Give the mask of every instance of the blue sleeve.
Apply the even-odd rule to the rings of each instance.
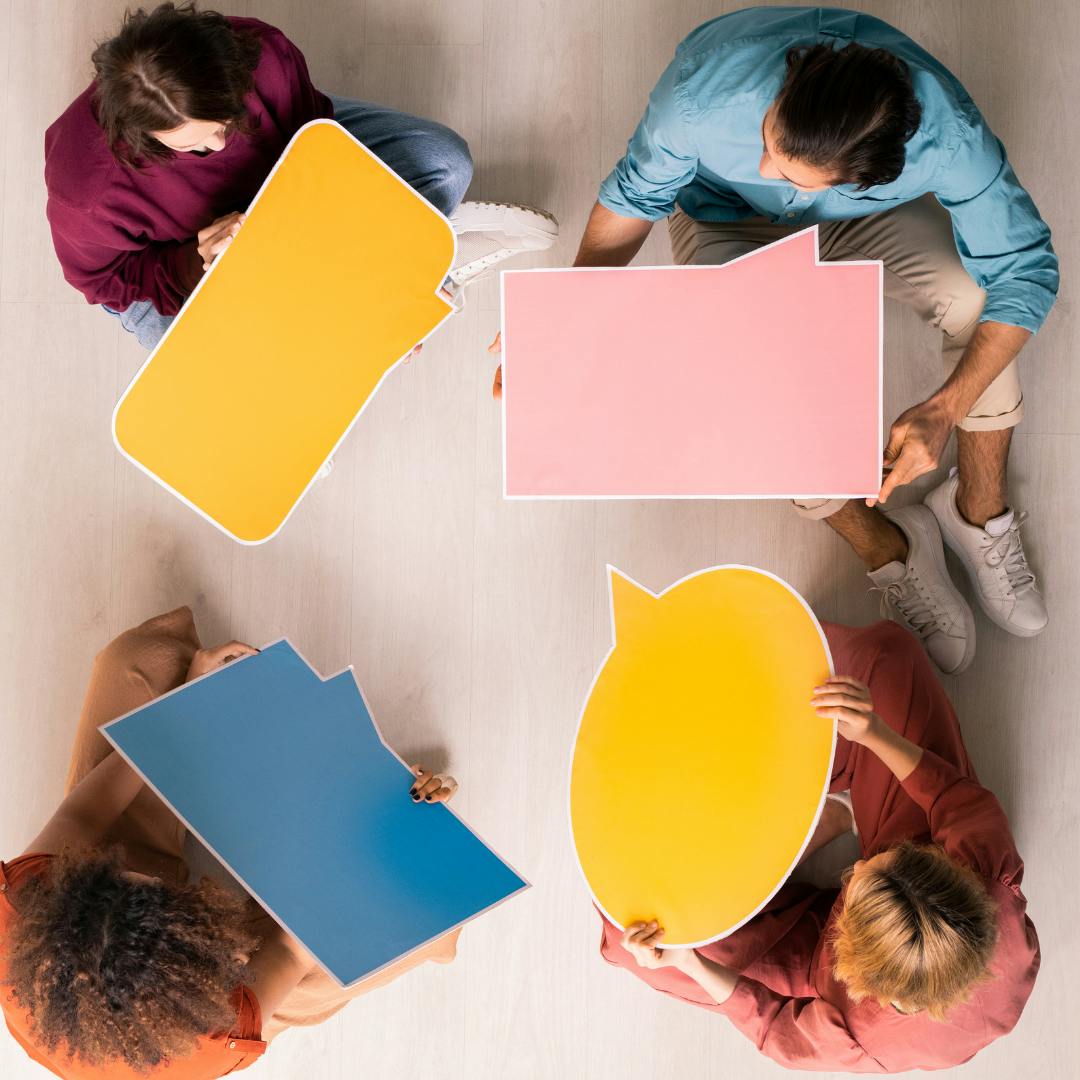
[[[962,264],[988,295],[980,321],[995,321],[1038,332],[1055,300],[1059,284],[1058,261],[1050,242],[1050,232],[1027,191],[1022,187],[1008,161],[1004,148],[976,110],[962,117],[958,148],[936,177],[935,195],[951,216],[955,240]]]
[[[646,111],[627,147],[627,152],[600,187],[599,202],[617,215],[655,221],[673,212],[677,193],[692,181],[697,171],[698,155],[690,129],[683,114],[680,81],[681,58],[677,56],[664,73],[651,94]]]

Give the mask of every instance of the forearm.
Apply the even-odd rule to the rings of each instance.
[[[644,219],[624,217],[613,212],[597,201],[591,213],[574,263],[574,267],[618,267],[628,265],[640,249],[652,228],[652,222]]]
[[[93,844],[99,842],[118,819],[128,808],[143,787],[142,779],[119,754],[113,752],[100,762],[69,794],[27,850],[54,854],[66,845]]]
[[[934,397],[948,412],[954,423],[958,423],[966,417],[978,399],[994,379],[1003,372],[1016,357],[1031,336],[1030,332],[1020,327],[989,321],[978,324],[972,339],[956,367]]]
[[[875,716],[869,732],[862,740],[862,745],[880,759],[899,781],[904,781],[917,767],[922,757],[923,749],[905,738],[887,724],[879,717]]]
[[[713,1000],[718,1005],[723,1004],[731,995],[738,980],[738,973],[704,957],[693,949],[686,951],[685,957],[678,964],[679,969],[697,983]]]

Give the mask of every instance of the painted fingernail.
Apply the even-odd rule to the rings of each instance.
[[[419,802],[421,798],[419,794],[415,792],[411,793],[413,802]]]
[[[433,799],[433,795],[429,795],[425,796],[425,801],[430,803]]]

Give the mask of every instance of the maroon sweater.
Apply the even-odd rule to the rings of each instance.
[[[45,132],[47,208],[55,249],[67,281],[84,294],[88,302],[123,310],[136,301],[149,300],[161,314],[175,315],[203,273],[195,239],[197,232],[228,211],[245,210],[291,137],[307,121],[333,115],[330,100],[313,86],[302,53],[278,30],[255,19],[229,18],[232,26],[258,34],[262,49],[254,75],[254,88],[246,97],[249,131],[231,133],[223,150],[202,155],[178,152],[170,159],[138,169],[119,163],[110,151],[94,112],[92,83]]]

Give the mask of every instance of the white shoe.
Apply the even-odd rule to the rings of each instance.
[[[551,246],[558,235],[558,223],[550,213],[522,205],[490,202],[463,202],[449,218],[458,238],[457,260],[448,278],[458,286],[472,283],[489,275],[497,264],[515,255],[545,250]]]
[[[971,609],[949,578],[940,534],[933,514],[921,504],[885,511],[885,516],[904,533],[910,547],[906,564],[895,561],[867,574],[874,591],[880,591],[882,614],[907,627],[920,638],[929,656],[944,674],[959,674],[970,665],[975,653],[975,627]]]
[[[956,507],[957,469],[953,468],[945,481],[927,495],[924,501],[937,519],[944,541],[960,560],[969,576],[981,607],[989,618],[1007,632],[1023,637],[1031,637],[1043,632],[1049,621],[1045,602],[1038,589],[1035,576],[1028,565],[1019,533],[1020,528],[1027,518],[1026,512],[1018,513],[1011,509],[988,522],[984,528],[971,525],[961,516]]]

